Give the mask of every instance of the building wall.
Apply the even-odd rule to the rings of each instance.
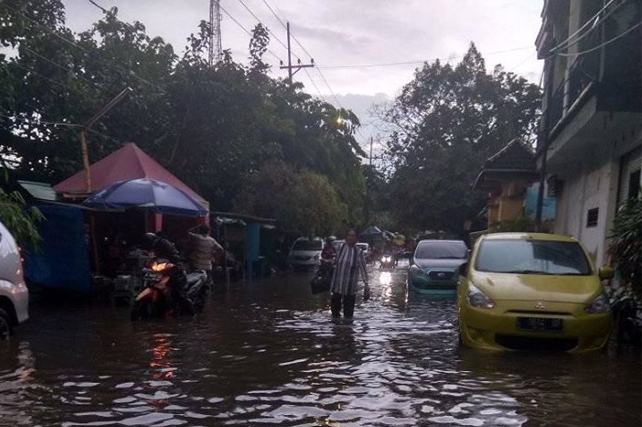
[[[595,169],[591,170],[587,168],[574,175],[566,180],[561,194],[558,201],[558,209],[555,227],[555,233],[569,234],[579,239],[585,246],[598,266],[602,265],[605,261],[606,241],[612,220],[615,202],[612,196],[616,193],[619,167],[617,161],[610,161]],[[598,220],[595,226],[587,226],[589,210],[598,208]]]
[[[605,140],[599,149],[588,149],[583,153],[577,153],[576,167],[564,176],[563,188],[557,199],[557,213],[553,228],[556,233],[569,234],[579,239],[586,247],[599,267],[608,262],[607,249],[610,230],[617,210],[618,193],[622,193],[622,183],[629,179],[628,170],[637,167],[637,155],[642,145],[642,133],[618,144],[610,143]],[[587,227],[588,211],[598,207],[598,222],[596,226]],[[621,161],[628,158],[631,162]]]

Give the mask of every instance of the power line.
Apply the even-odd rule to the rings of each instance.
[[[253,34],[244,26],[232,15],[221,5],[220,8],[232,21],[251,37],[253,37]],[[267,52],[274,56],[277,60],[282,61],[282,59],[270,49],[267,49]]]
[[[276,18],[282,25],[285,29],[287,27],[286,25],[276,13],[266,0],[263,0],[263,2],[268,8]]]
[[[7,70],[10,66],[14,66],[34,75],[39,77],[61,87],[71,91],[71,88],[63,83],[50,78],[28,67],[23,66],[15,62],[8,64],[2,64]]]
[[[72,127],[82,128],[84,125],[79,124],[64,122],[60,122],[40,120],[36,120],[34,124],[41,124],[57,126]],[[32,120],[28,118],[22,118],[16,115],[12,116],[3,114],[0,114],[0,117],[8,118],[14,120],[19,120],[23,122],[28,121]]]
[[[29,17],[19,10],[2,3],[1,5],[7,7],[41,28],[60,39],[73,46],[85,53],[89,53],[89,50],[80,45],[76,42],[65,37],[41,23]],[[111,67],[123,73],[128,74],[142,82],[158,89],[162,93],[166,93],[160,86],[149,81],[139,76],[131,69],[126,70],[114,64],[106,63]],[[132,28],[131,25],[120,20],[116,19],[119,22]],[[103,10],[103,8],[92,1],[93,4]],[[91,48],[95,50],[97,48]]]
[[[639,27],[642,26],[642,22],[640,22],[635,25],[617,36],[616,36],[609,40],[604,42],[597,46],[593,47],[593,48],[578,52],[566,54],[562,53],[554,53],[557,55],[567,57],[574,57],[583,55],[600,49],[612,43],[625,36]]]
[[[247,5],[243,0],[238,0],[243,6],[260,24],[264,26],[277,42],[287,50],[287,45],[281,40],[278,37],[272,30],[270,30],[268,26],[264,24],[261,20]],[[297,57],[298,58],[299,57],[295,55],[295,57]]]
[[[359,64],[335,65],[325,66],[321,66],[318,68],[327,69],[350,68],[369,68],[393,66],[422,64],[426,62],[431,62],[437,60],[444,60],[444,58],[435,57],[433,58],[422,60],[416,60],[396,62],[381,63]],[[532,45],[520,47],[488,52],[484,54],[486,56],[499,54],[528,49],[533,49]],[[465,57],[464,55],[445,58],[445,60],[461,59]]]
[[[42,28],[49,33],[53,35],[63,41],[82,50],[85,54],[88,51],[73,41],[68,39],[60,34],[37,21],[31,18],[26,15],[21,11],[10,6],[3,2],[1,5],[10,9],[22,16],[24,18],[36,25]]]
[[[304,71],[308,77],[312,85],[317,92],[319,96],[319,97],[322,101],[326,102],[325,98],[324,97],[313,79],[311,75],[306,68],[303,68]]]
[[[316,62],[314,69],[315,68],[321,77],[325,85],[328,89],[332,97],[341,110],[345,110],[345,109],[332,89],[328,81]],[[282,25],[289,31],[288,25],[282,20],[266,0],[263,0],[263,2]],[[292,37],[295,41],[308,56],[312,58],[313,56],[300,42],[296,37],[297,36],[292,35]],[[364,140],[368,140],[357,126],[356,131]],[[317,91],[320,93],[317,86]],[[311,75],[310,77],[312,82]]]
[[[599,15],[605,10],[612,4],[617,0],[611,0],[591,17],[577,30],[567,38],[561,42],[556,46],[550,49],[549,53],[553,53],[557,50],[567,48],[573,44],[575,44],[582,39],[594,29],[597,23],[595,20],[599,20]],[[590,29],[571,44],[570,40],[582,32],[585,28],[589,26],[593,21],[593,27]],[[628,0],[624,0],[617,6],[606,15],[603,19],[605,19]]]
[[[92,85],[96,85],[96,83],[89,80],[83,77],[78,75],[77,73],[70,69],[32,50],[30,48],[24,47],[25,51],[26,51],[33,55],[38,57],[55,66],[71,74],[74,78],[82,80]]]

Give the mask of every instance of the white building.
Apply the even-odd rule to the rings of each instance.
[[[536,43],[540,59],[545,59],[543,80],[544,86],[543,114],[537,151],[539,168],[543,166],[543,148],[547,147],[546,172],[550,189],[558,200],[554,227],[555,232],[573,235],[584,243],[599,266],[607,261],[608,237],[614,216],[620,203],[630,197],[638,197],[641,184],[640,172],[642,160],[642,2],[638,0],[545,0],[542,15],[543,22]]]

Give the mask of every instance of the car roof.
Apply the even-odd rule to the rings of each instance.
[[[425,240],[420,240],[418,244],[425,243],[443,242],[452,243],[466,243],[462,240],[454,240],[436,239],[423,239]]]
[[[548,241],[571,242],[577,242],[577,239],[571,236],[558,234],[538,233],[514,232],[506,232],[502,233],[492,233],[481,236],[481,239],[486,240],[529,240]]]

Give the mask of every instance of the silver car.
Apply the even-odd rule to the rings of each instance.
[[[27,320],[28,318],[28,305],[29,297],[28,290],[24,281],[23,270],[20,251],[13,237],[4,225],[0,221],[0,339],[7,339],[15,326]]]
[[[306,238],[298,238],[294,243],[287,258],[287,262],[296,270],[307,269],[311,269],[317,267],[320,263],[321,254],[323,247],[323,241],[319,238],[310,239]]]

